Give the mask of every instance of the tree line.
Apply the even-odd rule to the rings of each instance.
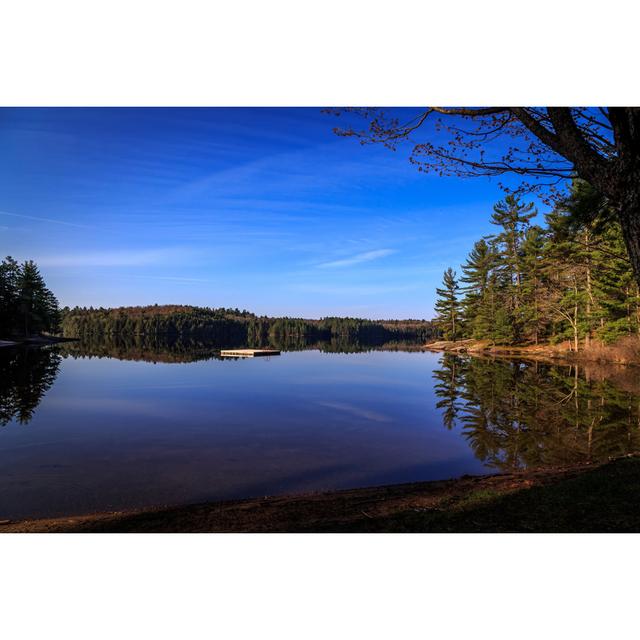
[[[287,339],[304,338],[317,341],[325,341],[337,338],[347,342],[380,343],[401,340],[427,341],[434,336],[432,323],[428,321],[374,321],[360,318],[340,317],[328,317],[317,320],[294,318],[277,318],[261,317],[250,320],[248,328],[248,338],[249,342],[266,343]]]
[[[47,287],[43,278],[36,264],[30,260],[20,263],[8,255],[0,264],[0,337],[10,338],[20,336],[28,337],[34,334],[45,332],[55,333],[59,330],[60,316],[57,299]]]
[[[469,338],[488,341],[495,345],[553,343],[568,340],[575,351],[596,339],[609,344],[624,336],[637,335],[640,329],[640,300],[639,289],[625,247],[620,224],[605,200],[587,182],[575,180],[567,196],[559,200],[550,212],[544,216],[544,224],[535,224],[537,212],[532,203],[525,203],[512,194],[494,206],[491,223],[497,227],[497,233],[478,239],[461,268],[461,275],[449,267],[444,273],[442,286],[437,289],[436,323],[442,336],[450,340]]]
[[[422,320],[390,321],[375,321],[357,318],[328,317],[320,319],[257,316],[245,310],[172,305],[154,305],[141,307],[101,308],[84,307],[66,308],[62,310],[61,328],[65,337],[93,338],[113,335],[126,336],[195,336],[201,339],[230,343],[259,345],[302,339],[315,341],[330,340],[337,337],[348,340],[380,343],[397,340],[408,340],[425,341],[433,337],[433,326],[430,321]]]
[[[110,308],[76,307],[72,308],[65,307],[62,311],[61,329],[64,337],[83,338],[89,337],[98,338],[112,335],[129,336],[141,335],[156,336],[167,336],[190,335],[202,338],[226,340],[242,340],[246,333],[245,324],[252,314],[234,309],[198,307],[179,305],[151,305],[145,306]]]

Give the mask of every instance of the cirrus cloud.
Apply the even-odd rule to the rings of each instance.
[[[98,251],[48,255],[38,257],[37,261],[40,266],[51,267],[125,267],[168,264],[172,261],[177,262],[189,261],[195,254],[194,250],[178,247],[167,248],[131,250]]]
[[[389,249],[379,249],[357,254],[349,257],[319,264],[317,268],[340,268],[372,261],[388,256],[396,252],[395,250]]]

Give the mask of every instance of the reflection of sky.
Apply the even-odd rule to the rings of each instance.
[[[35,259],[63,305],[107,306],[170,303],[247,308],[260,314],[305,316],[348,315],[366,317],[432,317],[435,287],[447,266],[458,267],[476,239],[495,230],[488,221],[493,203],[503,196],[495,182],[425,176],[410,165],[406,148],[395,153],[336,137],[331,130],[339,122],[315,109],[0,109],[0,254]]]
[[[29,425],[10,424],[0,432],[0,465],[5,479],[0,514],[11,517],[196,501],[219,498],[317,490],[441,478],[481,471],[481,467],[458,432],[445,430],[436,407],[431,373],[437,361],[436,354],[375,352],[362,354],[325,354],[309,351],[286,353],[279,357],[228,361],[214,360],[188,364],[154,364],[106,359],[64,359],[57,381],[42,401]]]

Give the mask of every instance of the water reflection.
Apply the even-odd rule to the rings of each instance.
[[[426,444],[419,460],[432,461],[439,446],[455,452],[458,460],[476,461],[468,469],[492,468],[501,471],[604,460],[640,450],[640,382],[634,368],[554,364],[450,355],[376,354],[329,358],[300,353],[303,358],[284,357],[276,366],[229,367],[229,363],[195,364],[200,361],[221,360],[218,349],[231,346],[183,338],[168,340],[138,336],[129,340],[104,338],[43,348],[0,349],[0,425],[31,422],[39,404],[56,379],[63,357],[70,359],[64,370],[85,371],[94,375],[132,376],[120,389],[96,382],[100,397],[89,395],[83,375],[65,389],[64,409],[54,421],[50,412],[62,406],[60,397],[53,398],[40,423],[55,431],[62,421],[72,420],[79,431],[88,427],[78,403],[106,420],[116,407],[130,407],[120,419],[132,424],[132,435],[140,428],[140,411],[134,412],[131,407],[150,406],[162,416],[178,411],[180,427],[192,423],[215,424],[224,408],[230,412],[225,419],[250,431],[258,425],[276,434],[285,416],[298,439],[301,424],[324,435],[328,424],[342,424],[338,439],[347,438],[362,422],[412,431],[412,437],[438,438],[438,445]],[[351,353],[419,350],[419,345],[401,343],[361,344],[335,338],[325,342],[308,342],[299,339],[252,346],[270,346],[286,351],[320,350],[325,353]],[[407,447],[417,454],[398,433],[383,445],[380,432],[371,432],[366,446]],[[142,368],[117,360],[156,363],[194,363],[194,367]],[[148,447],[156,447],[157,424],[149,417]],[[82,362],[91,358],[112,358],[111,364]],[[246,435],[247,446],[252,445],[254,436]],[[312,448],[310,435],[302,445]],[[160,395],[150,381],[162,388]],[[180,433],[171,436],[179,443]],[[137,390],[131,380],[140,381]],[[233,397],[233,406],[224,404]]]
[[[419,351],[422,344],[415,342],[360,342],[336,337],[326,341],[313,341],[302,337],[274,339],[257,343],[245,343],[231,344],[227,341],[218,343],[209,339],[200,340],[196,337],[174,336],[107,336],[86,337],[77,342],[67,342],[45,347],[0,348],[0,427],[14,421],[25,425],[31,420],[40,402],[55,381],[63,358],[112,358],[117,360],[156,363],[192,363],[210,360],[222,360],[228,362],[236,359],[220,357],[221,348],[238,348],[242,347],[273,348],[285,351],[317,350],[327,353],[360,353],[374,350],[397,351]]]
[[[301,336],[275,338],[259,341],[231,343],[229,341],[219,342],[187,336],[149,336],[143,335],[121,336],[105,335],[107,336],[86,337],[79,341],[61,344],[59,348],[64,356],[94,358],[110,358],[157,363],[185,363],[216,359],[222,359],[219,354],[220,349],[248,348],[271,348],[285,351],[318,350],[325,353],[361,353],[375,350],[390,351],[420,351],[423,343],[416,341],[396,341],[390,342],[370,340],[360,341],[339,336],[335,336],[328,340],[317,341]]]
[[[597,365],[583,366],[462,357],[446,354],[440,359],[440,365],[434,372],[434,388],[445,427],[460,426],[476,457],[488,466],[503,471],[532,467],[600,461],[640,450],[640,388],[634,371],[629,368]]]
[[[236,348],[243,345],[238,344],[218,343],[206,339],[202,340],[195,337],[173,336],[157,336],[135,335],[125,336],[103,335],[105,336],[86,337],[76,342],[61,343],[58,348],[61,354],[66,357],[81,358],[114,358],[119,360],[140,361],[154,363],[190,363],[220,358],[219,354],[220,348]]]
[[[61,356],[54,350],[42,348],[0,348],[0,426],[4,426],[13,420],[21,424],[28,423],[32,418],[35,410],[43,397],[55,381],[58,373],[61,360]]]

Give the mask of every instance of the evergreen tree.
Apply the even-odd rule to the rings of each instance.
[[[0,265],[0,337],[11,337],[17,335],[23,335],[27,336],[40,331],[57,331],[60,319],[57,300],[51,291],[47,287],[37,267],[33,261],[27,261],[20,265],[11,257],[7,257]]]
[[[494,211],[490,220],[492,224],[502,227],[503,231],[496,236],[496,242],[501,249],[500,258],[509,284],[515,287],[513,292],[514,306],[518,307],[522,274],[522,269],[520,255],[520,247],[530,220],[538,214],[532,203],[527,204],[521,203],[514,195],[509,195],[504,200],[497,203],[494,207]]]
[[[532,204],[524,205],[512,196],[495,206],[491,221],[503,229],[495,236],[477,241],[462,267],[463,298],[459,301],[451,287],[451,270],[443,288],[438,289],[437,320],[444,333],[452,336],[451,307],[456,301],[464,317],[456,316],[456,334],[490,341],[494,344],[553,342],[568,340],[575,351],[587,347],[592,339],[611,342],[621,337],[640,334],[640,295],[625,248],[621,228],[604,199],[584,182],[574,181],[567,196],[545,215],[545,227],[529,224],[535,212]]]
[[[522,245],[521,265],[523,270],[521,286],[520,325],[522,339],[537,344],[545,329],[546,321],[543,311],[544,288],[543,279],[543,257],[545,238],[544,230],[538,226],[532,226],[526,231]]]
[[[512,316],[504,306],[501,306],[496,310],[494,323],[491,329],[490,336],[494,345],[505,345],[514,344],[515,336],[514,324]]]
[[[22,265],[18,287],[19,292],[18,296],[20,315],[23,321],[24,335],[28,336],[35,332],[56,330],[59,322],[58,302],[53,294],[47,287],[34,261],[27,261]]]
[[[469,320],[468,325],[471,336],[477,339],[483,339],[488,337],[493,319],[493,300],[495,284],[492,272],[496,264],[496,254],[494,248],[487,243],[484,238],[476,242],[466,261],[462,266],[463,276],[460,281],[465,284],[464,288],[463,311],[464,317]]]
[[[456,341],[460,333],[460,303],[458,299],[458,292],[459,286],[456,278],[456,274],[450,267],[444,272],[443,279],[443,288],[437,288],[436,291],[439,298],[436,302],[435,307],[438,314],[436,322],[441,329],[445,339]]]
[[[600,251],[596,250],[598,264],[606,263],[606,267],[594,270],[594,289],[601,311],[599,315],[600,325],[596,330],[596,335],[606,342],[612,342],[625,335],[637,334],[640,328],[640,299],[638,293],[638,286],[634,278],[624,251],[624,245],[619,225],[615,224],[609,226],[604,235],[606,246],[609,251],[608,255],[603,255]]]
[[[18,314],[18,304],[20,272],[20,266],[12,257],[8,256],[0,264],[0,336],[11,336],[14,332]]]

